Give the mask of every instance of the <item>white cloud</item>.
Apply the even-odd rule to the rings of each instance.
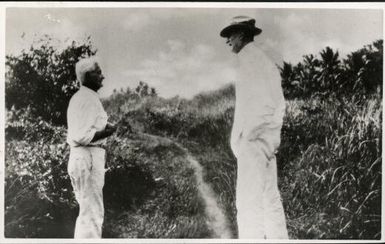
[[[189,47],[180,40],[169,40],[167,43],[167,49],[158,53],[154,59],[148,59],[143,61],[135,68],[124,71],[124,74],[129,80],[137,82],[139,80],[145,81],[156,88],[161,96],[168,97],[179,95],[185,97],[191,97],[199,92],[207,90],[215,89],[233,80],[234,72],[228,60],[218,60],[215,52],[213,48],[204,44],[199,44]]]
[[[103,90],[106,96],[115,88],[136,86],[139,80],[147,81],[156,88],[162,96],[172,96],[178,94],[188,97],[202,90],[213,89],[232,80],[233,70],[229,62],[230,53],[218,33],[221,28],[227,25],[231,17],[238,15],[248,15],[256,18],[258,26],[264,30],[257,40],[263,41],[260,46],[269,50],[268,54],[276,61],[284,60],[294,63],[302,60],[304,54],[317,54],[328,45],[343,55],[362,47],[362,46],[382,37],[382,11],[359,9],[274,9],[261,8],[255,9],[226,9],[204,8],[200,9],[164,8],[90,9],[85,8],[73,9],[58,8],[56,9],[7,9],[6,53],[18,52],[23,47],[28,48],[35,36],[39,37],[40,33],[51,34],[56,38],[64,40],[68,37],[72,40],[83,40],[89,33],[99,54],[105,62],[106,86]],[[19,38],[25,32],[24,39]]]
[[[48,12],[36,16],[36,24],[28,23],[22,23],[24,26],[23,31],[19,32],[12,33],[7,33],[7,35],[13,35],[11,38],[13,39],[12,43],[7,45],[7,53],[17,54],[23,49],[28,49],[33,43],[37,41],[45,35],[52,37],[56,41],[51,43],[60,49],[67,47],[72,41],[84,41],[88,34],[86,30],[83,26],[73,22],[70,18],[60,18]],[[23,38],[19,38],[20,35]],[[11,23],[14,25],[16,23]]]
[[[185,47],[185,45],[182,41],[178,40],[168,40],[167,43],[168,45],[171,50],[171,52],[178,52],[182,51]]]
[[[122,23],[123,29],[131,31],[136,31],[140,30],[145,26],[151,23],[151,17],[149,14],[141,12],[136,12],[138,13],[129,13]]]
[[[281,37],[281,47],[283,59],[287,61],[297,62],[301,60],[303,55],[312,54],[319,51],[318,48],[319,44],[314,36],[315,29],[317,25],[316,23],[312,23],[311,19],[306,16],[300,16],[294,13],[290,13],[288,16],[284,16],[280,21],[279,30]]]
[[[321,50],[328,46],[335,50],[338,50],[342,57],[370,43],[382,35],[381,31],[382,27],[381,13],[377,11],[368,16],[366,12],[359,12],[328,10],[313,10],[309,11],[301,10],[297,10],[276,17],[276,26],[279,37],[280,47],[284,61],[297,62],[302,60],[302,56],[308,54],[313,54],[318,55]],[[364,17],[364,14],[366,19],[360,18],[360,16]]]

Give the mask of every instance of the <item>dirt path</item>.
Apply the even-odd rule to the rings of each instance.
[[[187,149],[180,144],[170,139],[145,133],[137,133],[136,136],[142,140],[145,140],[151,147],[162,146],[168,146],[173,144],[183,151],[185,155],[187,160],[191,165],[194,170],[199,193],[203,200],[205,204],[205,211],[207,218],[207,224],[214,234],[213,238],[217,238],[228,239],[233,238],[229,226],[228,221],[223,211],[218,204],[216,195],[211,186],[204,181],[203,176],[203,169],[199,162],[195,159]]]
[[[188,153],[187,158],[195,170],[195,174],[198,186],[199,191],[201,195],[205,202],[206,209],[205,209],[208,219],[208,224],[212,229],[215,235],[214,238],[231,239],[231,232],[228,226],[227,220],[222,210],[219,206],[217,202],[215,194],[211,187],[206,183],[204,182],[203,177],[203,170],[201,165]]]

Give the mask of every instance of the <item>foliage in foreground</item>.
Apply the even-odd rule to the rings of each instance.
[[[122,105],[123,116],[113,116],[122,128],[118,135],[109,141],[109,170],[106,176],[105,196],[106,202],[106,219],[104,233],[105,237],[191,237],[209,237],[211,232],[204,226],[203,205],[197,193],[192,170],[188,165],[183,154],[173,142],[178,141],[192,153],[204,167],[204,179],[211,184],[218,197],[219,204],[225,211],[234,234],[236,233],[234,199],[236,163],[228,144],[232,120],[233,104],[232,86],[218,92],[223,100],[210,101],[211,95],[197,97],[190,101],[177,98],[168,100],[156,97],[149,97],[139,101],[133,100]],[[282,141],[278,156],[280,183],[291,238],[353,238],[378,239],[380,230],[381,200],[381,122],[382,107],[380,96],[376,95],[362,105],[334,98],[292,101],[288,102],[284,126],[282,130]],[[53,129],[49,124],[25,119],[23,125],[18,124],[24,119],[18,118],[15,123],[9,118],[6,131],[19,131],[14,127],[22,128],[27,132],[14,139],[7,137],[6,172],[6,236],[31,237],[45,236],[70,237],[77,209],[66,172],[66,163],[68,159],[68,149],[64,141],[65,130],[62,126]],[[147,133],[158,139],[136,136],[141,133]],[[35,133],[42,133],[46,136],[36,138]],[[198,109],[202,104],[207,108],[203,111]],[[129,133],[127,124],[134,133]]]
[[[284,201],[293,234],[300,238],[379,239],[381,228],[381,167],[382,159],[381,155],[382,145],[381,137],[382,133],[382,107],[381,96],[378,94],[360,106],[350,101],[344,101],[331,97],[327,100],[295,101],[289,103],[288,109],[282,134],[282,141],[278,156],[281,169],[280,174],[280,184],[283,194]]]
[[[380,94],[376,94],[366,101],[331,96],[328,98],[316,97],[306,100],[288,101],[284,125],[282,129],[282,141],[278,156],[280,184],[291,236],[297,238],[345,238],[364,239],[379,238],[381,207],[381,129],[382,103]],[[233,87],[229,86],[219,92],[218,100],[213,101],[211,97],[216,97],[216,93],[198,96],[190,102],[181,99],[167,100],[152,98],[143,102],[141,108],[126,103],[121,106],[129,111],[127,118],[134,117],[139,121],[140,126],[134,130],[142,130],[179,140],[194,154],[205,169],[207,181],[211,183],[217,194],[221,204],[228,214],[230,223],[235,223],[234,191],[236,171],[236,163],[229,147],[229,139],[233,110]],[[202,104],[205,110],[198,109]],[[126,109],[134,106],[134,110]]]
[[[319,66],[313,62],[315,70],[306,67],[283,83],[286,96],[302,97],[288,101],[282,134],[282,142],[277,156],[279,171],[279,184],[287,217],[290,237],[304,239],[379,239],[381,226],[381,191],[382,79],[375,75],[373,79],[368,75],[372,70],[376,75],[382,68],[382,53],[378,55],[383,42],[376,42],[375,48],[358,50],[350,60],[354,66],[343,79],[338,74],[341,67],[337,56],[328,49],[323,53],[325,60],[331,61],[330,65]],[[157,96],[155,90],[141,83],[135,91],[128,90],[115,94],[103,103],[112,119],[121,128],[116,136],[109,139],[106,179],[104,191],[106,212],[103,237],[144,238],[209,238],[213,235],[204,212],[205,205],[198,192],[193,170],[186,159],[186,151],[191,153],[203,167],[204,178],[215,191],[220,207],[225,211],[233,236],[236,236],[235,202],[236,162],[229,146],[229,139],[234,109],[234,86],[228,86],[220,90],[198,95],[191,100],[178,98],[164,99]],[[30,101],[32,105],[8,106],[6,125],[5,195],[5,237],[72,237],[75,219],[78,211],[66,169],[68,160],[69,149],[65,142],[66,130],[63,124],[63,111],[59,114],[48,113],[39,95],[36,101]],[[25,63],[18,60],[16,65],[9,64],[9,87],[18,84],[19,74],[29,77],[24,71],[31,69],[35,72],[38,66],[18,66]],[[15,87],[7,91],[7,100],[23,97]],[[349,84],[347,91],[357,95],[350,96],[334,84]],[[68,49],[86,53],[92,50],[87,44],[84,49]],[[309,83],[315,76],[323,85]],[[301,78],[304,83],[294,82],[293,77]],[[328,93],[332,85],[336,90]],[[35,98],[30,94],[26,94],[26,98]],[[41,91],[30,89],[31,93]],[[33,54],[41,49],[33,49]],[[337,83],[343,80],[350,83]]]
[[[126,136],[116,136],[110,139],[109,143],[106,175],[104,193],[106,212],[103,235],[105,237],[144,238],[195,238],[212,236],[211,229],[207,226],[203,203],[197,191],[197,186],[194,171],[186,158],[185,152],[175,143],[164,138],[149,135],[145,136],[133,133]],[[7,125],[7,131],[12,132],[19,131],[19,137],[15,139],[8,133],[6,152],[5,213],[5,237],[49,237],[53,238],[64,237],[69,238],[73,237],[73,231],[78,209],[67,172],[69,149],[65,141],[65,129],[61,127],[51,127],[47,130],[47,123],[25,119],[29,114],[10,113]],[[42,137],[31,139],[31,134],[36,134]]]

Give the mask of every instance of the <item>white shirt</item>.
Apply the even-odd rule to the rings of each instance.
[[[95,132],[104,130],[104,129],[107,124],[107,115],[96,92],[82,85],[79,90],[73,96],[70,101],[69,106],[67,112],[67,121],[68,127],[67,142],[70,146],[74,147],[83,146],[93,146],[105,144],[106,138],[90,143],[95,134]]]
[[[277,66],[252,42],[244,47],[237,55],[236,102],[233,128],[232,133],[232,141],[237,140],[241,137],[254,137],[259,135],[268,130],[275,130],[280,131],[282,125],[285,108],[285,103],[281,83],[281,79]]]

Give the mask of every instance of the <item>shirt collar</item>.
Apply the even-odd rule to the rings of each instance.
[[[82,85],[80,88],[81,91],[89,94],[98,98],[99,98],[99,94],[91,89],[87,87]]]
[[[250,50],[258,48],[256,44],[253,42],[248,43],[246,46],[244,46],[240,52],[242,54],[248,53]]]

